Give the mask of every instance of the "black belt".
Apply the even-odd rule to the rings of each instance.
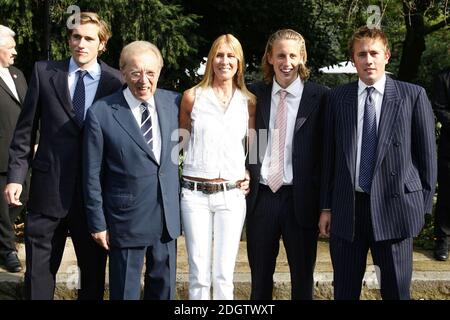
[[[238,188],[240,187],[240,183],[239,181],[235,183],[225,182],[219,183],[199,182],[182,180],[180,185],[184,188],[191,190],[195,190],[200,191],[206,194],[212,194],[223,191]]]

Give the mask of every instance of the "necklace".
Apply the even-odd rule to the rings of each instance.
[[[232,94],[229,94],[227,95],[222,92],[222,94],[219,94],[219,91],[213,88],[213,91],[219,102],[222,108],[227,109],[227,108],[230,103],[232,96]]]

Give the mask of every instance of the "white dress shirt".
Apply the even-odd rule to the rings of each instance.
[[[99,63],[96,63],[87,69],[84,69],[89,73],[84,76],[85,92],[85,105],[84,118],[86,115],[87,109],[92,105],[95,97],[100,79],[101,73],[101,68]],[[68,86],[70,94],[72,100],[75,90],[76,84],[78,80],[78,76],[77,72],[82,69],[78,66],[72,58],[70,58],[69,67],[68,82]]]
[[[360,160],[361,156],[362,135],[364,118],[364,112],[365,102],[367,94],[366,88],[369,86],[359,79],[358,84],[358,92],[357,127],[357,157],[356,161],[355,184],[355,190],[359,192],[364,192],[359,185]],[[375,105],[376,114],[377,132],[378,130],[381,113],[382,101],[383,99],[386,81],[386,75],[382,75],[384,76],[370,87],[374,87],[375,90],[373,90],[371,95]]]
[[[151,117],[152,125],[152,134],[153,138],[152,145],[153,146],[152,150],[156,160],[158,164],[160,163],[161,147],[161,133],[160,133],[158,117],[155,103],[154,96],[144,102],[148,102],[148,109]],[[124,96],[138,125],[139,129],[141,125],[141,120],[143,111],[140,107],[142,101],[135,98],[128,87],[123,90]]]
[[[2,67],[0,65],[0,76],[3,80],[14,95],[18,101],[20,101],[16,88],[15,84],[11,75],[8,68]]]
[[[279,91],[283,90],[287,91],[287,93],[285,101],[287,109],[286,114],[287,123],[286,132],[284,154],[284,161],[283,184],[286,185],[291,185],[293,180],[292,157],[292,145],[296,119],[304,87],[303,83],[299,77],[294,81],[285,89],[282,88],[276,81],[274,76],[273,81],[271,99],[271,107],[269,125],[269,130],[268,143],[262,164],[260,183],[267,185],[267,181],[269,174],[272,144],[272,130],[274,130],[276,115],[280,98]]]

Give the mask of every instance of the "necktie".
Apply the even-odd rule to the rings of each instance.
[[[362,140],[360,161],[359,184],[362,190],[363,190],[367,193],[370,193],[376,157],[377,141],[377,133],[376,114],[375,105],[371,95],[374,89],[373,87],[366,87],[367,93],[365,103],[363,125]]]
[[[76,119],[80,126],[82,125],[84,120],[85,102],[85,92],[84,77],[87,73],[87,71],[83,70],[79,70],[78,72],[77,70],[78,77],[72,101],[74,114],[75,112]]]
[[[142,112],[141,120],[141,124],[140,128],[146,142],[149,146],[152,151],[153,149],[153,145],[152,140],[153,142],[152,126],[152,122],[150,113],[148,109],[148,103],[144,102],[140,105]]]
[[[280,98],[277,110],[275,121],[275,126],[272,135],[271,156],[268,179],[267,184],[274,193],[283,185],[284,154],[286,131],[286,106],[285,99],[288,92],[284,90],[279,90]]]

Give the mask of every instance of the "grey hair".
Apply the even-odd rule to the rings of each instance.
[[[151,52],[157,57],[159,64],[160,71],[164,64],[162,55],[160,51],[157,46],[147,41],[135,41],[130,43],[123,48],[121,53],[119,65],[122,71],[125,67],[128,59],[131,54],[137,54],[145,52]]]
[[[14,37],[15,36],[15,32],[9,28],[3,25],[0,25],[0,46],[3,46],[5,42],[6,38],[10,37]]]

